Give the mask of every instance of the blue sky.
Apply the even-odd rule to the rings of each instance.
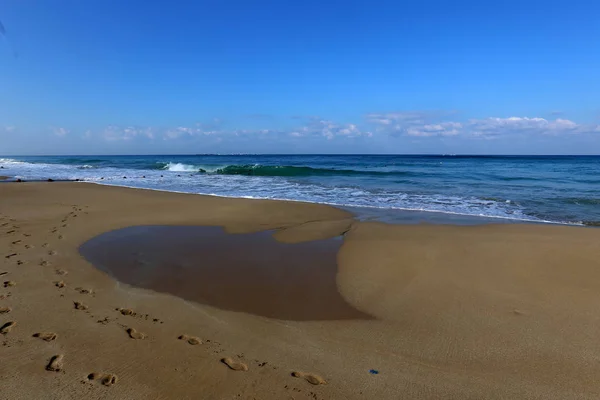
[[[600,154],[600,1],[436,1],[226,0],[162,2],[156,1],[5,0],[0,6],[0,19],[7,32],[0,44],[0,154],[272,153],[413,153]]]

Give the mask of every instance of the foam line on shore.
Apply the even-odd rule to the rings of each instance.
[[[499,216],[461,213],[457,212],[412,208],[390,207],[382,207],[365,205],[358,206],[332,202],[313,202],[301,200],[278,198],[273,198],[246,196],[231,196],[208,193],[196,193],[181,191],[169,190],[157,188],[142,188],[134,186],[116,184],[94,181],[84,181],[80,180],[75,182],[82,183],[88,183],[106,186],[124,187],[133,189],[157,191],[161,192],[187,194],[192,195],[211,196],[223,198],[231,198],[257,200],[268,200],[327,205],[335,207],[342,207],[351,209],[362,208],[366,208],[382,210],[392,210],[414,212],[421,212],[462,216],[469,217],[487,219],[487,218],[529,223],[536,223],[571,226],[586,226],[582,223],[562,222],[537,219],[524,219]]]

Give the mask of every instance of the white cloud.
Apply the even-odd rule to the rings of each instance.
[[[196,130],[194,128],[184,127],[177,127],[168,130],[164,132],[163,137],[165,139],[177,139],[183,136],[193,136],[197,134]]]
[[[181,126],[175,128],[171,128],[167,129],[163,132],[163,140],[174,140],[187,137],[188,138],[204,136],[217,135],[224,133],[225,132],[217,128],[219,124],[220,126],[221,120],[215,118],[211,124],[202,124],[198,123],[191,127]]]
[[[62,137],[66,136],[70,131],[68,129],[61,127],[55,127],[51,129],[56,136]]]
[[[232,131],[235,136],[254,137],[258,139],[276,139],[284,137],[303,138],[324,138],[331,141],[335,138],[354,138],[362,136],[369,137],[373,135],[370,131],[366,131],[353,124],[338,124],[331,121],[322,119],[317,117],[313,117],[308,120],[306,125],[286,130],[261,129],[251,130],[236,130]],[[222,132],[226,135],[228,132]]]
[[[433,136],[454,136],[460,134],[460,129],[464,126],[460,123],[456,122],[442,122],[444,123],[432,124],[428,124],[421,126],[413,126],[406,129],[406,134],[410,136],[430,137]]]
[[[561,119],[549,120],[542,118],[517,117],[501,118],[493,117],[484,119],[473,119],[468,122],[467,126],[469,134],[479,137],[489,137],[514,134],[530,134],[553,135],[559,135],[591,132],[599,127],[591,125],[581,125],[566,119]]]
[[[412,110],[414,111],[407,111],[384,113],[370,113],[365,116],[366,120],[377,125],[390,126],[395,126],[416,125],[420,124],[422,125],[434,123],[456,113],[453,111],[442,111],[438,110],[426,111]]]
[[[571,120],[558,118],[553,120],[536,117],[512,117],[504,118],[492,117],[480,119],[473,119],[463,122],[444,120],[449,114],[414,111],[380,114],[373,113],[366,116],[367,121],[374,125],[377,132],[385,133],[395,136],[402,135],[420,137],[453,136],[488,138],[493,138],[502,136],[524,134],[537,135],[551,135],[556,136],[568,134],[580,134],[600,131],[600,125],[593,125],[579,124]]]
[[[10,134],[17,134],[17,128],[14,126],[0,126],[0,135],[4,136],[6,138],[10,137],[14,136]]]
[[[101,135],[105,140],[110,141],[129,141],[137,138],[152,139],[154,138],[154,129],[150,127],[128,127],[108,126],[102,133]]]
[[[255,130],[247,129],[235,129],[231,131],[218,131],[218,134],[225,136],[229,135],[237,137],[264,139],[271,137],[280,133],[279,131],[268,129],[253,129]]]
[[[373,134],[369,131],[364,131],[354,124],[338,124],[328,120],[314,118],[305,126],[293,131],[301,134],[296,136],[321,136],[329,140],[339,137],[354,138],[364,136],[369,137]]]
[[[389,125],[403,123],[425,123],[426,119],[430,119],[431,114],[423,111],[406,111],[404,112],[380,113],[371,113],[366,115],[366,119],[371,122],[378,124],[385,125]]]
[[[150,141],[157,139],[176,142],[185,140],[201,142],[203,139],[212,143],[218,141],[234,141],[238,138],[245,140],[268,141],[272,142],[290,140],[298,141],[303,140],[341,141],[346,139],[363,138],[370,138],[376,135],[403,136],[417,138],[432,138],[493,139],[502,137],[535,136],[560,136],[591,133],[600,133],[600,125],[578,123],[565,118],[548,119],[537,117],[509,117],[505,118],[495,117],[473,119],[462,121],[450,119],[452,113],[434,112],[410,111],[408,112],[382,113],[368,114],[362,124],[350,123],[340,123],[318,117],[304,118],[304,123],[292,128],[282,129],[224,129],[219,120],[214,120],[207,124],[182,125],[168,128],[162,128],[131,126],[109,126],[104,129],[94,131],[88,130],[80,134],[81,139],[95,139],[113,142],[126,141]],[[67,128],[52,128],[53,133],[63,138],[71,133]],[[0,127],[0,132],[13,132],[15,127]]]

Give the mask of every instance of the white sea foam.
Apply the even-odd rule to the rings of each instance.
[[[0,164],[28,164],[25,162],[19,161],[14,159],[6,158],[0,158]]]
[[[201,168],[197,166],[188,164],[178,163],[169,162],[163,169],[165,170],[177,172],[198,172]]]

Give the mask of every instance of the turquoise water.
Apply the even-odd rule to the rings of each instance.
[[[467,216],[487,217],[518,221],[542,221],[573,224],[600,225],[600,156],[449,156],[343,155],[198,155],[194,156],[84,156],[10,157],[0,158],[0,174],[27,180],[42,179],[75,179],[113,185],[237,197],[298,200],[369,209],[390,210],[408,210]]]

